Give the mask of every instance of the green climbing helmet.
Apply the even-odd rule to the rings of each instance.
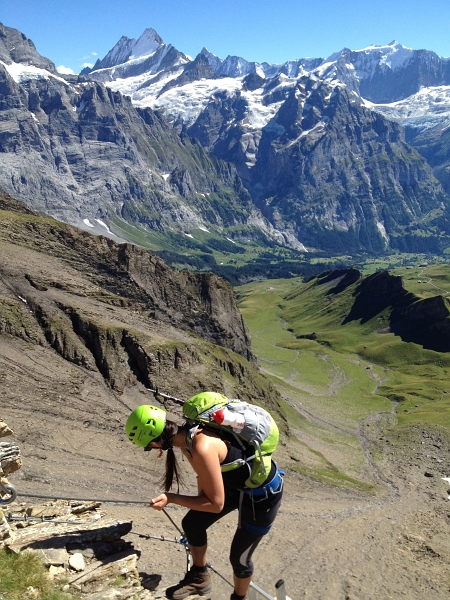
[[[160,436],[164,429],[166,421],[166,411],[151,405],[142,405],[133,410],[128,418],[125,426],[126,434],[130,441],[139,447],[145,448],[152,441],[156,439]]]

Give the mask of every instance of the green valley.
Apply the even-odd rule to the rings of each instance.
[[[403,267],[396,271],[363,276],[356,269],[328,272],[305,282],[298,278],[255,282],[236,288],[240,309],[251,332],[252,346],[262,372],[272,380],[284,399],[292,434],[296,441],[297,452],[291,454],[292,468],[321,480],[349,487],[371,487],[375,481],[367,464],[382,457],[368,451],[367,439],[382,439],[388,429],[408,436],[409,429],[423,424],[438,429],[450,427],[450,351],[437,351],[439,334],[445,337],[449,322],[446,295],[450,290],[450,267],[445,265],[423,266],[412,269]],[[440,303],[438,313],[428,304],[437,298]],[[437,332],[429,323],[430,319],[440,320]]]

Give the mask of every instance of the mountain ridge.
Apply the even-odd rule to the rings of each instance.
[[[427,51],[415,51],[394,41],[384,46],[373,46],[355,51],[345,48],[325,59],[300,59],[279,65],[250,63],[243,58],[228,56],[224,61],[204,47],[192,65],[205,56],[215,76],[211,76],[206,69],[191,78],[182,75],[192,67],[186,65],[168,75],[169,81],[163,84],[163,79],[149,81],[134,92],[132,77],[120,83],[120,89],[129,93],[137,105],[149,104],[163,113],[176,129],[199,139],[208,151],[234,164],[259,209],[277,229],[291,212],[289,196],[296,196],[295,204],[299,207],[310,182],[304,178],[304,167],[296,167],[293,172],[302,173],[297,190],[273,204],[273,189],[280,190],[280,180],[277,175],[267,185],[263,183],[273,171],[281,168],[283,180],[293,168],[289,158],[284,157],[287,146],[276,140],[276,150],[269,154],[266,140],[278,130],[280,141],[290,128],[298,134],[286,137],[288,145],[295,147],[298,141],[307,136],[317,140],[318,118],[313,119],[308,131],[305,111],[292,114],[286,130],[282,124],[282,112],[287,115],[288,98],[306,84],[311,88],[329,83],[331,87],[329,94],[339,93],[340,85],[348,90],[348,113],[354,110],[357,100],[371,111],[391,118],[393,114],[375,104],[387,98],[394,101],[416,92],[426,84],[431,85],[448,80],[449,61]],[[360,246],[372,252],[391,246],[396,247],[399,231],[393,231],[390,226],[392,215],[389,206],[375,209],[379,216],[370,225],[370,219],[366,224],[373,231],[362,237],[356,232],[356,246],[350,241],[353,253]],[[340,237],[337,214],[328,222],[319,217],[313,220],[321,223],[318,228],[305,220],[305,213],[300,210],[297,214],[307,228],[317,229],[313,236],[295,231],[295,225],[289,224],[290,231],[307,247],[319,246],[329,251],[335,242],[324,246],[325,230],[332,228]],[[410,190],[423,178],[412,174],[413,164],[419,165],[421,160],[405,147],[394,155],[410,155],[409,165],[402,165],[401,170],[410,173],[402,183],[403,174],[388,178],[398,180],[394,185],[382,182],[387,191],[376,194],[378,200],[384,197],[383,204],[389,204],[390,188],[395,188],[411,200]],[[327,202],[331,187],[321,184],[316,192],[319,202]],[[334,169],[329,169],[324,179],[342,178],[349,182],[352,177],[349,173],[335,178]],[[448,205],[447,195],[439,191],[436,208]],[[351,114],[339,124],[341,130],[351,131]],[[370,188],[375,181],[370,169],[366,169],[365,177]],[[447,180],[438,168],[433,173],[444,186]],[[361,148],[354,154],[357,160],[365,160],[366,150]],[[277,219],[264,202],[270,202],[281,217]],[[430,181],[424,199],[437,184]],[[346,182],[346,193],[352,197],[354,192]],[[321,129],[326,130],[329,125],[326,115]],[[282,157],[283,167],[276,167],[277,157]],[[432,243],[434,249],[442,243],[435,239]],[[329,164],[333,162],[334,151],[327,158]],[[391,214],[389,220],[381,215],[387,211]],[[384,168],[381,164],[376,171],[382,175]],[[418,145],[416,149],[426,157],[422,147]],[[344,221],[344,229],[349,229],[350,221]],[[311,102],[303,100],[306,109]],[[316,111],[322,108],[311,103]],[[338,212],[346,213],[340,206]],[[258,160],[263,167],[257,167]]]
[[[158,235],[170,236],[171,227],[177,231],[182,246],[206,247],[200,239],[195,240],[195,230],[208,231],[234,242],[249,238],[247,233],[257,228],[268,244],[280,244],[303,251],[342,252],[382,252],[390,248],[421,250],[424,244],[440,252],[450,245],[448,212],[450,201],[426,161],[407,144],[401,128],[364,104],[350,84],[334,78],[333,69],[345,67],[349,52],[340,52],[321,67],[321,79],[313,59],[304,62],[294,78],[278,70],[276,76],[262,77],[255,65],[228,60],[247,75],[234,77],[216,74],[205,51],[192,60],[167,44],[150,28],[137,41],[123,37],[109,54],[105,64],[118,63],[79,77],[60,76],[31,65],[12,62],[0,66],[3,89],[4,130],[0,142],[5,168],[0,176],[0,186],[31,205],[78,226],[126,240],[134,227],[135,239]],[[414,52],[396,43],[356,53],[358,60],[383,63],[383,71],[409,63]],[[315,72],[305,72],[307,63]]]
[[[288,429],[278,391],[258,372],[247,327],[238,309],[232,286],[212,273],[197,274],[171,269],[157,256],[129,244],[118,245],[112,240],[93,235],[47,217],[37,215],[0,190],[0,247],[3,260],[0,265],[0,350],[14,357],[18,346],[37,356],[46,357],[45,365],[52,355],[57,381],[70,372],[77,380],[101,381],[114,398],[123,397],[122,403],[135,403],[147,388],[169,390],[178,397],[185,397],[201,389],[214,389],[230,396],[249,400],[256,398],[277,416],[281,430],[286,434]]]

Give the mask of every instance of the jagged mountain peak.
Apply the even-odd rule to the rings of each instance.
[[[40,55],[37,51],[33,42],[22,33],[16,29],[5,26],[0,22],[0,60],[7,65],[15,64],[22,64],[35,67],[46,70],[53,74],[57,73],[54,63],[48,59]]]
[[[95,70],[113,67],[124,63],[128,61],[138,59],[152,55],[160,48],[165,45],[162,39],[156,31],[152,28],[147,28],[138,39],[130,38],[126,36],[122,36],[115,46],[110,50],[104,58],[96,63]]]
[[[206,57],[210,65],[218,75],[230,77],[241,77],[257,71],[260,63],[250,62],[241,57],[233,55],[228,55],[224,60],[210,52],[206,47],[203,47],[200,54]],[[263,75],[262,69],[259,69],[262,75]]]
[[[135,40],[123,36],[102,62],[113,66],[93,70],[89,77],[109,87],[47,76],[14,76],[8,65],[0,65],[0,75],[4,70],[9,94],[6,106],[19,106],[22,97],[30,97],[26,125],[21,132],[21,149],[31,148],[36,167],[31,171],[29,157],[17,169],[16,121],[11,117],[1,180],[7,190],[27,199],[44,198],[47,212],[78,225],[92,228],[114,223],[133,222],[150,231],[166,231],[176,223],[183,231],[211,225],[247,228],[256,215],[256,228],[303,246],[331,251],[341,246],[378,251],[398,242],[406,225],[416,231],[413,220],[425,219],[434,210],[440,217],[449,200],[432,176],[430,167],[405,142],[401,128],[361,105],[361,97],[373,101],[403,97],[422,85],[448,81],[445,60],[424,51],[412,51],[397,43],[354,51],[347,48],[327,59],[300,59],[281,65],[251,62],[234,55],[222,60],[204,48],[194,61],[163,41],[151,27]],[[404,247],[419,248],[415,238]],[[42,173],[48,178],[44,192],[41,183]],[[90,187],[93,170],[97,173],[94,187]],[[85,144],[85,139],[97,141],[94,146]],[[45,129],[51,114],[51,132]],[[43,134],[51,137],[42,147]],[[383,157],[390,155],[389,170]],[[437,247],[448,241],[433,240]],[[95,191],[95,206],[89,194]],[[58,203],[53,201],[58,188]],[[393,69],[403,61],[403,68]]]
[[[133,50],[132,54],[129,58],[138,58],[144,55],[147,55],[152,53],[160,47],[158,46],[165,45],[162,39],[156,31],[152,28],[147,28],[139,38],[133,46]]]
[[[219,57],[211,52],[205,47],[203,47],[200,53],[201,54],[206,57],[210,65],[214,70],[217,73],[220,69],[220,68],[224,61]]]
[[[409,60],[416,51],[403,45],[399,42],[395,40],[386,45],[379,45],[373,44],[360,49],[353,50],[347,47],[345,47],[341,50],[332,54],[324,60],[324,64],[345,60],[351,63],[365,61],[369,61],[376,65],[385,65],[393,69],[401,67],[405,62]]]

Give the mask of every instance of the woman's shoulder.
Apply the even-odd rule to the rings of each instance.
[[[193,453],[204,454],[211,453],[211,451],[216,450],[221,455],[227,448],[226,444],[218,433],[211,429],[206,427],[198,428],[193,437],[192,449]]]
[[[219,433],[211,428],[207,427],[200,427],[195,431],[194,438],[194,442],[195,446],[199,445],[204,446],[202,445],[216,444],[221,442],[222,438]]]

